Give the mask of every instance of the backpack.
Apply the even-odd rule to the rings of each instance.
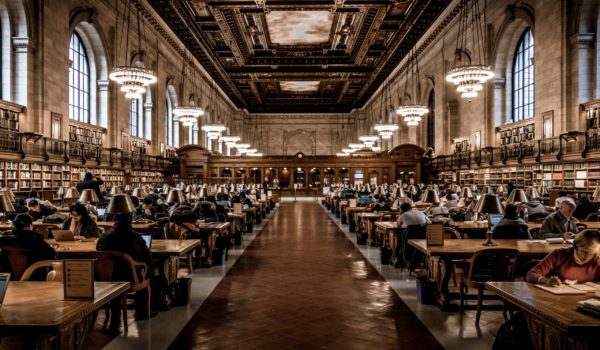
[[[514,313],[513,317],[503,324],[498,330],[492,349],[495,350],[508,350],[531,349],[535,348],[531,340],[530,334],[526,318],[523,313],[519,312]]]

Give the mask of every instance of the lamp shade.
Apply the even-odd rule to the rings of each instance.
[[[206,196],[206,188],[203,187],[201,188],[200,189],[197,197],[200,198],[205,198]]]
[[[84,203],[96,203],[98,202],[98,198],[96,192],[92,189],[84,189],[81,194],[79,198],[79,202]]]
[[[508,198],[507,202],[510,203],[527,203],[528,201],[527,197],[524,190],[520,189],[513,189]]]
[[[450,186],[450,190],[455,193],[460,193],[461,191],[461,187],[459,185],[455,184],[451,184]]]
[[[497,195],[487,193],[482,195],[473,211],[486,214],[503,214],[504,210]]]
[[[106,210],[106,213],[112,213],[110,214],[119,213],[129,213],[134,212],[135,209],[130,198],[128,194],[117,194],[112,196]]]
[[[406,194],[403,189],[399,186],[395,188],[393,192],[393,197],[396,198],[405,198],[406,196]]]
[[[13,201],[14,203],[15,197],[11,189],[6,187],[7,188],[3,188],[0,190],[0,194],[6,194],[12,203]]]
[[[381,193],[381,189],[379,185],[378,187],[376,187],[372,194],[375,195],[380,195]]]
[[[64,199],[77,199],[80,197],[80,193],[78,191],[75,187],[69,187],[66,191],[64,195]]]
[[[538,199],[540,198],[540,194],[536,188],[532,186],[527,188],[526,193],[529,198],[533,200],[534,199]]]
[[[491,186],[485,186],[483,189],[482,194],[494,194],[493,190]]]
[[[119,194],[121,194],[121,191],[119,187],[115,186],[113,186],[110,191],[110,195],[113,196]]]
[[[437,193],[434,189],[427,189],[422,199],[423,202],[428,203],[440,203],[440,201],[439,197]]]
[[[407,191],[412,195],[416,195],[418,191],[416,186],[412,184],[408,186]]]
[[[132,193],[132,196],[139,198],[141,198],[145,197],[146,193],[143,188],[137,187],[139,188],[135,188]]]
[[[185,201],[185,198],[181,190],[176,189],[172,189],[169,193],[169,194],[167,198],[167,203],[180,203]]]
[[[592,196],[591,201],[594,202],[600,202],[600,186],[597,186]]]
[[[541,186],[540,187],[539,193],[543,196],[547,195],[548,193],[547,187],[543,185]]]
[[[501,184],[500,184],[496,190],[497,195],[498,194],[502,194],[506,192],[505,186]]]
[[[57,190],[56,195],[61,198],[64,196],[65,192],[65,191],[64,187],[60,186]]]
[[[476,193],[477,191],[478,193],[478,186],[476,184],[472,184],[474,185],[471,185],[471,188],[472,192]]]
[[[9,212],[15,212],[15,209],[7,193],[4,193],[0,194],[0,212],[4,213]]]
[[[464,198],[472,198],[474,197],[471,188],[465,187],[462,190],[461,196]]]
[[[189,185],[187,186],[186,187],[185,192],[188,193],[192,194],[196,194],[196,191],[194,187],[195,186]]]
[[[125,185],[124,187],[124,191],[129,193],[129,192],[133,191],[132,190],[130,185]]]

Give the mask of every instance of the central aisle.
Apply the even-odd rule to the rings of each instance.
[[[400,348],[441,349],[441,345],[362,256],[316,202],[283,203],[268,224],[255,239],[171,345],[171,349],[199,348],[296,349],[332,348],[357,349],[373,348],[380,349]]]

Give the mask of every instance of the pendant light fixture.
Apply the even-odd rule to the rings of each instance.
[[[137,52],[140,56],[140,62],[136,65],[129,65],[129,43],[132,0],[126,0],[123,15],[123,22],[119,31],[119,24],[118,5],[117,8],[116,32],[121,34],[120,41],[116,44],[117,48],[117,61],[120,55],[125,64],[120,66],[113,67],[112,71],[109,75],[109,79],[114,81],[121,85],[120,90],[125,93],[125,98],[140,98],[146,91],[147,86],[156,82],[157,78],[153,71],[143,67],[143,60],[145,52],[142,47],[141,12],[141,0],[135,0],[137,23]],[[125,41],[125,53],[120,52],[123,41]]]
[[[202,130],[206,132],[206,135],[209,139],[214,140],[218,139],[221,135],[222,132],[226,130],[225,126],[219,123],[212,124],[207,124],[201,127]],[[214,113],[217,114],[216,107],[216,89],[213,81],[213,85],[211,91],[211,95],[214,97],[210,99],[215,107],[213,109]]]
[[[386,123],[388,115],[389,97],[389,79],[385,84],[385,90],[382,90],[381,105],[381,111],[380,122],[374,126],[374,130],[377,131],[380,137],[385,140],[389,140],[393,135],[395,131],[399,129],[398,125],[390,123]]]
[[[466,98],[478,97],[478,91],[482,91],[484,83],[496,75],[485,63],[485,53],[483,45],[485,39],[483,33],[483,28],[481,22],[479,4],[479,0],[473,0],[471,4],[469,0],[461,0],[461,11],[459,23],[456,49],[452,69],[446,74],[446,80],[458,86],[457,91],[461,93],[461,97]],[[469,16],[471,26],[470,30],[471,36],[472,49],[469,54],[467,47],[469,24]]]
[[[367,135],[359,137],[359,140],[368,148],[372,148],[374,145],[379,139],[379,137],[377,136],[370,135]]]
[[[429,112],[429,109],[425,106],[418,103],[420,96],[420,74],[418,66],[418,57],[415,46],[412,48],[413,52],[408,62],[409,66],[405,82],[403,105],[399,106],[396,112],[399,115],[403,118],[407,126],[418,126],[423,116]],[[410,79],[411,84],[410,95],[408,84]],[[407,99],[415,102],[413,103],[407,103]]]
[[[188,105],[181,105],[173,109],[173,113],[184,126],[190,127],[198,122],[198,118],[204,114],[204,111],[201,107],[195,106],[193,99],[191,99],[191,96],[196,96],[195,91],[195,85],[196,81],[195,76],[195,69],[191,68],[189,73],[191,77],[191,82],[192,82],[190,99]],[[180,96],[185,96],[185,87],[187,60],[188,62],[187,55],[184,55],[183,60],[181,88]]]

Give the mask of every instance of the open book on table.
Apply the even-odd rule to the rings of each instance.
[[[536,284],[535,287],[554,294],[559,295],[568,295],[585,294],[589,291],[594,291],[597,289],[587,290],[583,290],[580,288],[585,288],[585,284],[576,285],[572,285],[562,284],[558,286],[554,286],[554,287]],[[592,287],[587,287],[590,288]]]

